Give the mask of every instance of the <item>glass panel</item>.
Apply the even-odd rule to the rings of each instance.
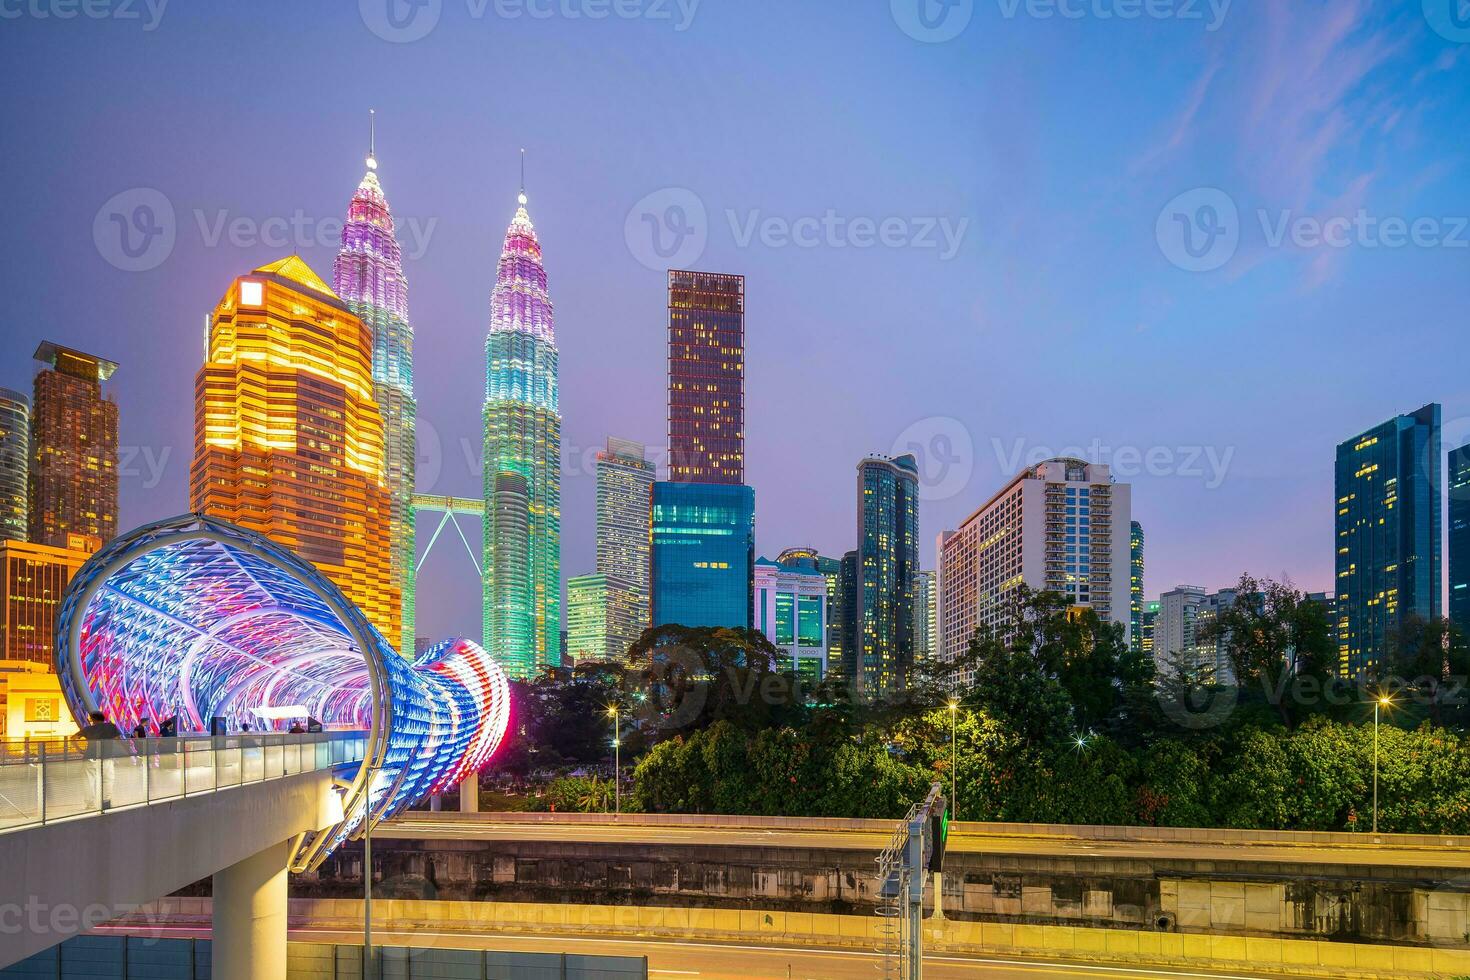
[[[179,797],[183,793],[182,743],[175,739],[148,740],[148,755],[150,766],[147,789],[150,801]]]
[[[103,748],[103,766],[111,771],[104,773],[104,797],[109,807],[114,808],[143,804],[147,803],[147,779],[146,756],[135,753],[135,743],[131,740],[114,740],[100,743]],[[138,743],[140,747],[146,749],[146,744]]]
[[[42,743],[22,744],[18,746],[12,745],[0,767],[0,830],[39,822],[41,818],[42,768]]]

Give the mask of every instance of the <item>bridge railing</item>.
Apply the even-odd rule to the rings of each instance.
[[[101,740],[0,740],[0,833],[219,790],[362,761],[367,734],[358,730],[301,734],[251,733],[215,737],[205,736]]]

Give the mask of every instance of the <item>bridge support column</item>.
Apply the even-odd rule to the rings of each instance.
[[[479,813],[478,773],[471,772],[460,784],[460,813]]]
[[[289,842],[282,841],[213,875],[213,909],[212,938],[213,976],[218,980],[279,980],[287,975],[287,915]]]

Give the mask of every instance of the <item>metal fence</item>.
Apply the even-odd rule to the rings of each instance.
[[[251,734],[103,740],[0,741],[0,833],[118,809],[139,806],[361,761],[367,740],[363,731],[310,733],[306,734]]]
[[[0,980],[212,980],[211,942],[207,940],[112,936],[79,936],[0,971]],[[511,953],[465,949],[390,947],[376,947],[376,980],[438,980],[648,980],[647,957],[622,957],[553,953]],[[362,980],[361,946],[302,943],[289,942],[286,980]]]

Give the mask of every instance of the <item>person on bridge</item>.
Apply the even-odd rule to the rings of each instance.
[[[148,737],[148,727],[146,721],[140,720],[132,731],[131,736],[134,739],[144,739]]]
[[[103,743],[120,739],[123,733],[116,725],[108,720],[102,711],[94,710],[89,713],[89,724],[80,729],[79,736],[87,742],[87,797],[89,809],[100,804],[100,809],[110,808],[114,774],[114,760]]]

